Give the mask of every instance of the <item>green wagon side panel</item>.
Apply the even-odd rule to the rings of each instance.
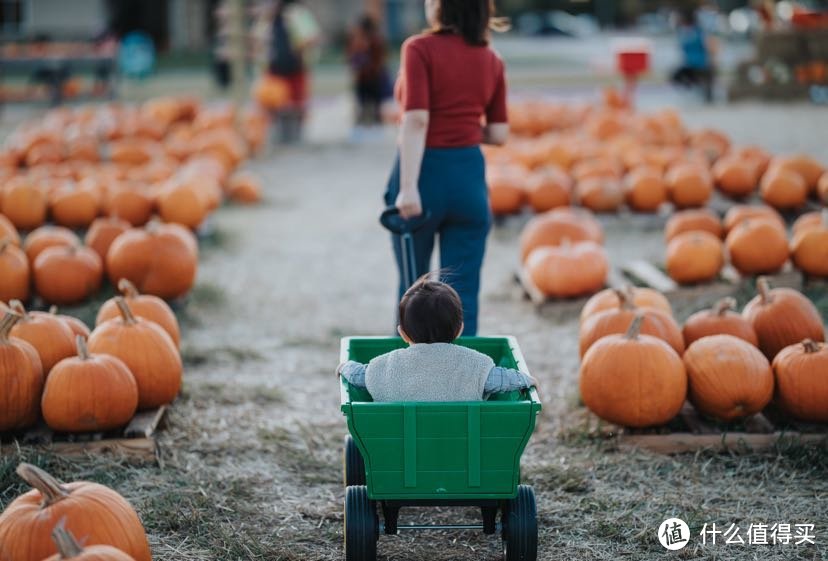
[[[540,405],[535,392],[513,392],[485,402],[406,403],[373,403],[365,393],[342,382],[342,409],[348,420],[348,426],[365,460],[368,491],[372,499],[421,499],[512,498],[520,481],[520,457],[533,430]],[[499,365],[527,370],[514,339],[504,337],[460,339],[458,343],[488,354]],[[342,359],[367,362],[375,356],[403,346],[401,340],[392,338],[352,338],[343,340]]]

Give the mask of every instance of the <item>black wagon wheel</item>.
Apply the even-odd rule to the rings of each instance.
[[[350,435],[346,435],[344,442],[343,460],[344,482],[345,486],[362,485],[366,485],[366,476],[364,460],[354,440]]]
[[[502,515],[504,556],[504,561],[537,561],[537,548],[538,534],[536,504],[533,488],[527,485],[519,485],[517,496],[506,504]]]
[[[378,535],[378,519],[375,502],[369,499],[366,486],[350,486],[346,488],[344,520],[345,556],[346,561],[375,561]]]

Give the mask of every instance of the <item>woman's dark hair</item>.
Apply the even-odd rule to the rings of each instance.
[[[495,5],[494,0],[440,0],[438,11],[439,25],[435,32],[450,32],[460,34],[468,44],[479,46],[487,45],[489,38],[489,30],[504,31],[508,29],[508,21],[502,18],[495,17]]]
[[[427,275],[417,280],[406,292],[399,303],[399,322],[402,329],[414,343],[449,343],[454,341],[463,323],[463,309],[461,301],[456,291],[447,284],[439,281],[431,280]]]

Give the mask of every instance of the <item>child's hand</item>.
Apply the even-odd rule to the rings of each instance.
[[[335,371],[335,375],[338,379],[341,375],[341,372],[347,361],[340,363],[337,367]]]

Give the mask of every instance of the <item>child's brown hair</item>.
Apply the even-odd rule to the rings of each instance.
[[[399,317],[400,327],[414,343],[450,343],[455,340],[463,324],[463,307],[458,294],[452,287],[445,283],[432,279],[427,275],[417,280],[404,294],[399,305]]]

